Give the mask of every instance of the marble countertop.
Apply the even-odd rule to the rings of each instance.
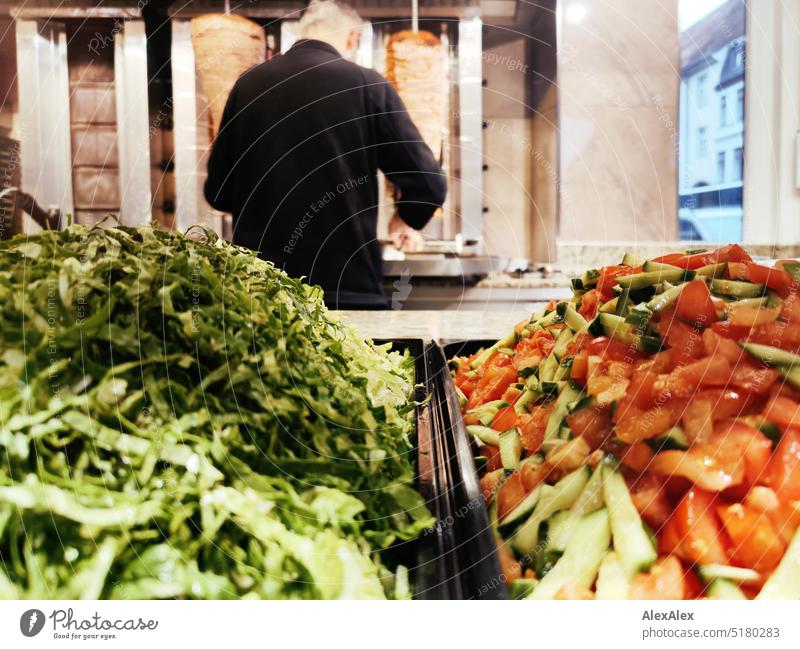
[[[497,339],[505,335],[518,322],[529,317],[530,313],[522,310],[514,311],[389,311],[337,311],[342,321],[358,329],[361,334],[370,338],[422,338],[427,340],[448,339]]]

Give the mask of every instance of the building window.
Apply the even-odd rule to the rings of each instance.
[[[737,121],[742,122],[744,121],[744,88],[739,88],[737,91]]]
[[[743,158],[743,151],[742,147],[737,147],[739,148],[734,149],[734,166],[735,180],[741,181],[743,178],[744,163]]]
[[[708,145],[706,131],[706,127],[700,127],[698,130],[697,155],[701,158],[705,157],[707,154]]]
[[[697,107],[700,108],[704,107],[706,102],[706,92],[705,90],[707,74],[702,74],[697,77],[696,99]]]
[[[746,65],[747,0],[677,0],[678,11],[680,88],[679,105],[679,137],[677,161],[679,196],[677,216],[680,234],[696,233],[698,239],[732,242],[741,241],[743,233],[743,143],[747,136],[744,103],[749,81]]]

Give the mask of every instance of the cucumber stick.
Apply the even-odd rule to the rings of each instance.
[[[603,559],[599,567],[595,588],[597,600],[623,600],[628,599],[630,582],[625,570],[616,552],[611,549]]]
[[[767,581],[755,599],[776,599],[795,600],[800,599],[800,528],[797,529],[790,544],[778,566]]]
[[[541,496],[544,485],[541,485],[526,495],[524,499],[500,522],[501,527],[507,527],[520,520],[534,510]]]
[[[473,436],[485,444],[496,446],[499,446],[500,442],[500,434],[499,432],[485,426],[475,425],[468,425],[466,428],[467,433]]]
[[[499,348],[513,348],[517,341],[517,336],[516,331],[513,331],[505,337],[499,340],[491,346],[482,352],[471,362],[470,367],[472,369],[477,369],[486,363]]]
[[[519,467],[522,450],[522,447],[519,432],[515,427],[504,432],[499,435],[499,444],[500,456],[503,468],[511,471],[515,470]]]
[[[605,504],[608,510],[615,549],[628,576],[632,576],[638,572],[647,570],[657,558],[657,553],[649,536],[645,530],[638,512],[633,503],[622,475],[610,466],[605,466],[603,491]]]
[[[561,557],[547,574],[538,583],[529,598],[536,600],[553,600],[564,585],[571,584],[580,587],[589,588],[595,580],[600,565],[607,552],[611,537],[608,513],[604,508],[588,515],[581,520],[570,543]]]
[[[546,426],[544,438],[549,439],[555,437],[561,427],[562,422],[569,412],[569,406],[580,399],[582,395],[582,390],[576,387],[567,381],[563,386],[559,395],[555,402],[553,409]]]
[[[737,584],[732,581],[725,579],[714,579],[709,586],[706,592],[706,598],[714,600],[746,600],[747,598]]]
[[[541,524],[556,512],[561,510],[570,508],[582,492],[589,479],[589,467],[583,466],[562,478],[559,482],[552,486],[543,484],[536,490],[540,492],[535,508],[528,518],[517,530],[513,536],[512,541],[512,548],[521,555],[531,554],[539,543],[539,531]]]
[[[720,564],[706,564],[698,566],[698,572],[703,580],[710,583],[716,580],[725,580],[737,583],[757,583],[761,581],[761,575],[755,570],[740,567]]]

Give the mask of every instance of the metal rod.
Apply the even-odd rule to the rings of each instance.
[[[225,15],[229,15],[230,13],[230,0],[225,0],[224,7],[224,11]]]
[[[419,28],[419,11],[418,0],[412,0],[411,5],[412,3],[412,32],[418,32]]]

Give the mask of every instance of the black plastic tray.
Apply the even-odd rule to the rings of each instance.
[[[416,409],[417,486],[427,505],[436,518],[437,524],[408,547],[399,549],[403,559],[412,565],[411,574],[415,587],[415,599],[463,599],[463,593],[458,576],[459,572],[456,553],[455,531],[440,522],[448,520],[452,515],[447,494],[449,488],[440,470],[441,432],[434,423],[438,421],[434,414],[438,410],[437,398],[431,376],[428,349],[422,339],[375,339],[376,344],[392,343],[393,350],[409,352],[415,360],[416,400],[424,404]]]
[[[439,421],[433,426],[441,431],[440,471],[445,476],[441,483],[449,486],[447,494],[451,518],[445,520],[454,531],[457,543],[456,552],[459,570],[459,579],[463,597],[471,599],[508,599],[508,593],[497,556],[497,544],[491,529],[473,458],[475,451],[465,429],[447,360],[454,355],[463,354],[460,347],[467,344],[476,351],[482,341],[470,341],[443,348],[436,344],[429,345],[427,351],[437,407],[432,414]]]

